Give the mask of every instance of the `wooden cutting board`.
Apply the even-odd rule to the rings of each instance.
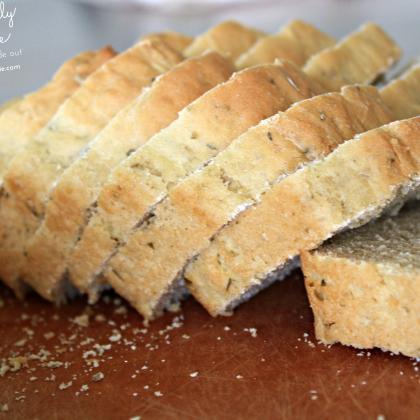
[[[1,305],[0,310],[0,357],[3,371],[14,365],[19,370],[6,372],[0,381],[0,418],[23,419],[129,419],[138,416],[144,419],[420,419],[420,364],[411,359],[384,353],[378,350],[367,352],[339,346],[327,347],[317,343],[313,334],[312,317],[306,297],[300,272],[296,272],[286,280],[273,286],[237,310],[233,317],[213,319],[191,298],[185,303],[181,312],[167,315],[147,328],[143,326],[141,317],[111,293],[90,309],[82,298],[59,309],[33,295],[23,304],[15,300],[9,291],[0,286]]]

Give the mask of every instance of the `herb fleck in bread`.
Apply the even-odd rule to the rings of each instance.
[[[182,56],[160,41],[142,41],[123,53],[108,61],[89,77],[75,93],[65,101],[49,122],[27,146],[25,150],[18,154],[10,164],[4,178],[6,193],[2,195],[1,212],[3,221],[1,228],[2,242],[0,246],[0,277],[13,288],[19,288],[17,280],[24,256],[25,243],[32,235],[42,219],[46,199],[57,178],[72,161],[78,157],[80,152],[110,120],[117,112],[137,96],[143,87],[149,84],[153,78],[169,69],[182,60]]]
[[[23,97],[18,101],[9,105],[0,116],[0,179],[2,178],[10,161],[25,145],[50,119],[64,100],[71,96],[87,77],[104,63],[115,55],[112,49],[108,47],[95,52],[85,52],[78,55],[63,64],[49,83],[38,90]]]
[[[215,237],[210,245],[187,268],[185,276],[195,297],[214,315],[228,313],[237,305],[277,278],[281,270],[302,251],[313,249],[339,231],[366,223],[408,192],[419,187],[420,181],[420,116],[386,125],[380,128],[371,130],[344,143],[324,159],[307,166],[281,181],[266,193],[259,204],[246,210]]]
[[[402,77],[393,81],[382,89],[381,95],[385,102],[392,111],[394,115],[400,119],[420,115],[420,104],[419,100],[420,96],[420,62],[407,70]]]
[[[211,52],[202,56],[184,61],[161,76],[133,102],[123,110],[119,112],[89,146],[85,154],[64,172],[53,191],[45,211],[45,219],[26,247],[27,259],[21,275],[27,281],[44,297],[60,300],[63,298],[60,288],[68,257],[89,218],[90,212],[94,211],[94,202],[111,169],[145,143],[151,137],[176,119],[179,111],[211,88],[227,80],[234,70],[232,64],[217,53]],[[93,205],[93,210],[88,209]]]
[[[360,83],[371,83],[380,75],[386,71],[393,63],[399,59],[401,52],[399,48],[394,42],[378,25],[371,23],[367,23],[361,27],[359,31],[351,34],[333,47],[325,49],[310,59],[304,67],[304,71],[311,77],[319,81],[322,86],[328,91],[339,90],[342,85],[351,84],[356,80]]]
[[[196,37],[192,43],[184,50],[184,56],[189,57],[196,56],[208,50],[213,50],[229,58],[234,62],[243,52],[247,50],[259,39],[266,35],[264,33],[251,28],[249,28],[235,21],[225,21],[215,26],[208,31],[201,35]]]
[[[318,92],[318,87],[305,76],[300,70],[290,63],[264,65],[241,71],[233,76],[229,81],[212,89],[181,112],[178,119],[151,139],[147,144],[129,157],[114,170],[98,199],[98,206],[73,254],[69,264],[70,278],[80,290],[90,292],[92,300],[96,293],[98,284],[91,282],[114,251],[123,243],[127,235],[135,225],[152,217],[154,206],[165,197],[168,191],[184,178],[213,158],[233,140],[259,121],[287,108],[292,103],[312,96]],[[86,251],[90,257],[85,259]]]
[[[327,345],[337,342],[359,348],[367,348],[378,347],[382,349],[415,357],[420,357],[420,333],[420,207],[418,203],[414,208],[409,208],[395,217],[386,217],[355,230],[340,234],[313,252],[303,252],[301,258],[306,287],[315,318],[316,337]]]
[[[236,63],[237,68],[244,68],[259,64],[267,63],[271,63],[278,59],[286,59],[299,66],[303,66],[311,56],[326,48],[331,47],[336,43],[335,39],[307,23],[299,20],[294,20],[282,28],[278,34],[269,35],[260,39],[239,57]]]
[[[359,133],[392,121],[391,115],[374,87],[344,87],[341,93],[325,94],[299,102],[287,110],[259,123],[237,138],[206,167],[186,179],[170,191],[166,200],[155,208],[153,217],[146,225],[142,226],[131,235],[127,243],[110,262],[105,276],[116,291],[129,300],[134,307],[147,318],[152,318],[159,314],[170,301],[164,301],[167,296],[177,296],[176,289],[181,284],[179,280],[188,261],[209,245],[212,237],[239,213],[259,200],[262,194],[274,184],[298,168],[331,152],[337,145]]]

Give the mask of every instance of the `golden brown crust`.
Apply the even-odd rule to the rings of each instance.
[[[54,114],[60,105],[79,88],[85,79],[104,63],[115,55],[110,46],[95,52],[84,52],[71,59],[62,65],[50,82],[38,90],[21,98],[18,102],[14,103],[0,115],[0,179],[5,172],[10,161],[26,144],[48,121]]]
[[[162,42],[154,41],[142,41],[125,52],[108,61],[89,77],[82,85],[60,108],[49,122],[28,145],[26,149],[13,159],[4,177],[6,194],[2,197],[1,213],[4,221],[1,227],[3,241],[0,250],[0,277],[10,285],[14,286],[24,259],[24,249],[26,241],[31,237],[43,217],[46,200],[55,180],[72,161],[77,158],[80,151],[108,122],[118,111],[137,96],[143,87],[149,84],[153,78],[169,69],[182,60],[182,56]]]
[[[172,31],[165,31],[167,32],[152,33],[142,37],[141,40],[156,40],[161,41],[165,43],[172,48],[177,52],[182,54],[185,49],[193,42],[193,38],[184,34]]]
[[[84,279],[82,284],[89,285],[92,281],[92,276],[100,269],[118,243],[122,242],[131,229],[144,217],[148,214],[156,203],[166,195],[167,191],[222,150],[235,138],[250,127],[281,109],[285,109],[294,102],[314,94],[317,90],[300,70],[291,64],[285,63],[281,65],[267,65],[245,70],[236,74],[227,82],[211,90],[182,111],[177,121],[154,137],[140,150],[129,157],[124,163],[114,170],[98,199],[98,212],[91,220],[73,256],[78,258],[77,264],[73,263],[72,279]],[[83,256],[86,249],[96,249],[88,262]]]
[[[378,76],[382,74],[394,63],[399,59],[401,52],[399,48],[394,42],[378,25],[371,23],[366,23],[357,31],[352,33],[331,48],[326,49],[315,55],[308,61],[304,67],[304,71],[311,77],[316,80],[328,91],[338,90],[342,86],[349,84],[360,83],[368,84],[374,81]]]
[[[259,39],[266,34],[251,28],[249,28],[235,21],[224,21],[201,35],[196,37],[192,43],[185,49],[184,53],[186,57],[191,57],[196,56],[208,50],[213,50],[229,58],[234,62],[243,52],[247,50]]]
[[[26,246],[27,260],[22,275],[41,295],[50,299],[61,299],[60,281],[64,274],[68,257],[84,227],[90,212],[94,212],[94,207],[88,210],[93,205],[102,186],[105,182],[111,169],[145,143],[151,137],[176,119],[179,111],[211,88],[227,80],[234,70],[230,62],[215,52],[211,52],[197,58],[186,60],[161,76],[133,102],[118,114],[94,140],[86,154],[70,166],[59,179],[46,208],[44,221]]]
[[[336,42],[334,38],[320,31],[313,26],[305,22],[298,20],[293,20],[282,28],[278,34],[270,35],[264,37],[260,39],[239,57],[236,61],[236,67],[240,69],[253,66],[259,64],[272,63],[277,59],[285,59],[290,61],[299,66],[303,66],[311,56],[326,48],[333,46]]]
[[[236,220],[217,235],[211,244],[187,269],[186,277],[191,283],[191,290],[195,296],[213,315],[221,314],[228,308],[238,303],[245,293],[262,286],[268,275],[284,265],[303,250],[313,249],[336,232],[352,223],[366,221],[378,213],[401,193],[401,188],[420,182],[420,117],[397,122],[367,132],[343,144],[326,158],[291,175],[268,191],[258,205],[243,212]]]
[[[162,297],[172,289],[188,261],[209,244],[212,236],[248,206],[260,200],[262,194],[280,179],[294,171],[301,165],[315,159],[320,159],[334,149],[337,145],[359,133],[391,121],[390,113],[382,102],[376,89],[371,87],[349,87],[343,89],[343,93],[327,94],[299,102],[283,113],[278,114],[251,128],[235,140],[206,167],[189,177],[169,191],[168,198],[154,209],[154,217],[131,236],[126,247],[121,248],[117,257],[118,265],[112,259],[110,265],[124,278],[124,287],[130,286],[130,294],[120,288],[119,292],[133,303],[135,294],[135,306],[145,316],[157,315]]]
[[[384,101],[392,111],[394,115],[400,119],[420,115],[420,63],[417,64],[408,69],[400,78],[396,79],[390,83],[381,90],[381,95]]]
[[[397,271],[384,264],[338,257],[321,253],[304,252],[301,256],[302,265],[305,275],[305,283],[315,320],[316,337],[325,344],[340,343],[359,348],[371,348],[375,347],[413,357],[420,357],[420,335],[418,331],[420,308],[418,297],[420,293],[420,273]]]

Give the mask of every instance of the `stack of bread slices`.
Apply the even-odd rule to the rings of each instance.
[[[307,23],[297,20],[286,24],[277,34],[267,34],[228,20],[193,38],[175,32],[155,33],[142,38],[128,50],[118,53],[109,48],[80,54],[66,62],[43,88],[0,107],[0,278],[22,298],[30,288],[49,300],[60,303],[76,293],[86,293],[94,303],[105,288],[112,287],[149,321],[177,305],[190,292],[213,316],[231,313],[234,308],[286,274],[302,260],[318,338],[329,343],[337,341],[360,347],[377,347],[420,357],[419,214],[415,207],[393,218],[404,203],[417,195],[420,189],[420,65],[411,65],[404,74],[377,87],[384,74],[400,57],[400,47],[377,25],[369,22],[339,41]],[[388,212],[381,221],[368,223]]]

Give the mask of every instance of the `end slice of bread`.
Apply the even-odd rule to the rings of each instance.
[[[413,357],[420,357],[420,207],[418,203],[414,208],[408,208],[395,217],[384,217],[363,227],[340,234],[314,251],[301,253],[302,268],[305,275],[305,283],[315,320],[316,337],[325,344],[340,343],[358,348],[371,348],[375,347]]]
[[[0,181],[11,160],[36,134],[49,120],[58,109],[61,104],[77,90],[86,78],[108,60],[116,54],[110,47],[106,47],[96,52],[83,52],[63,64],[51,80],[46,85],[34,92],[26,95],[17,102],[9,105],[0,116]]]
[[[113,116],[137,96],[143,87],[147,86],[155,77],[182,61],[183,57],[165,44],[157,41],[142,41],[123,53],[108,61],[88,77],[78,90],[63,103],[48,123],[27,146],[23,151],[16,156],[10,164],[4,178],[5,193],[2,197],[1,212],[3,222],[0,228],[2,239],[0,247],[0,277],[9,285],[16,285],[24,257],[26,241],[32,236],[44,216],[45,205],[48,195],[56,180],[66,167],[79,157],[80,153],[86,146],[105,126]]]
[[[44,297],[60,301],[64,298],[62,289],[67,259],[95,208],[95,201],[112,168],[147,142],[150,138],[177,118],[179,111],[213,87],[227,80],[234,71],[232,64],[216,52],[210,52],[198,57],[186,60],[156,79],[150,88],[144,89],[141,95],[115,116],[111,121],[90,144],[84,155],[70,166],[58,180],[46,207],[44,220],[34,236],[29,241],[26,247],[27,257],[21,276],[31,284],[34,289]]]
[[[316,248],[324,241],[342,230],[359,226],[380,215],[382,211],[420,186],[420,117],[395,122],[359,135],[343,144],[321,161],[312,163],[286,178],[266,193],[259,204],[246,210],[214,238],[212,243],[188,267],[185,276],[195,297],[214,315],[229,313],[237,305],[274,281],[285,266],[302,251]]]
[[[245,26],[235,21],[229,20],[221,23],[213,27],[203,34],[196,37],[192,43],[184,50],[184,56],[189,57],[196,56],[208,50],[213,50],[228,58],[233,62],[245,51],[246,51],[259,39],[266,35],[262,32]]]
[[[83,291],[90,291],[93,299],[98,285],[92,281],[102,269],[112,254],[121,246],[132,229],[143,223],[147,224],[157,203],[165,198],[169,190],[190,174],[204,166],[237,137],[259,121],[287,108],[293,103],[312,96],[318,92],[318,86],[313,83],[296,67],[290,63],[285,62],[281,64],[271,64],[250,68],[235,74],[229,81],[214,88],[202,96],[181,112],[178,119],[151,139],[146,145],[124,161],[113,172],[98,199],[98,206],[72,256],[69,268],[72,281]],[[84,258],[88,250],[90,259]]]
[[[392,111],[394,115],[400,119],[420,115],[420,103],[418,99],[420,98],[420,63],[417,63],[409,68],[401,77],[391,82],[381,90],[381,95],[384,101]]]
[[[328,35],[309,24],[300,20],[293,20],[282,28],[277,34],[267,36],[260,39],[236,60],[236,67],[240,69],[253,66],[259,64],[272,63],[277,59],[285,59],[290,61],[299,66],[303,66],[310,57],[324,49],[332,46],[337,42],[334,38]]]
[[[264,193],[291,173],[313,160],[321,159],[341,143],[359,133],[392,121],[391,113],[382,101],[376,88],[353,86],[344,88],[341,93],[325,94],[296,103],[286,111],[268,119],[251,128],[235,140],[206,167],[190,176],[170,191],[167,198],[155,208],[153,218],[134,232],[115,257],[111,259],[105,275],[111,285],[147,318],[157,317],[177,293],[184,268],[191,259],[211,243],[212,237],[248,207],[260,201]]]
[[[371,83],[387,70],[392,65],[398,60],[401,54],[401,50],[397,45],[383,30],[380,26],[372,23],[366,23],[357,31],[352,33],[331,48],[327,48],[311,58],[304,67],[304,71],[311,77],[318,81],[327,91],[339,90],[342,85],[357,83],[363,83],[367,84]]]

